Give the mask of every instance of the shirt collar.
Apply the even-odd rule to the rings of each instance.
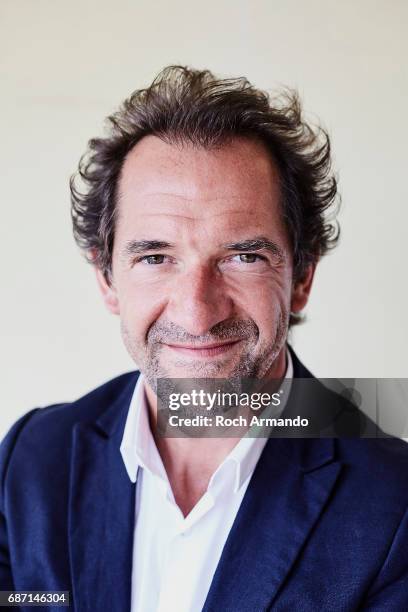
[[[130,404],[120,449],[125,466],[131,481],[136,483],[137,473],[139,466],[148,470],[161,478],[166,478],[166,473],[161,458],[159,454],[151,431],[148,414],[148,406],[145,391],[145,378],[141,372],[137,380],[135,388]]]
[[[132,482],[136,482],[139,467],[144,468],[167,483],[168,481],[167,475],[151,431],[148,415],[148,406],[145,391],[145,377],[140,373],[131,400],[120,449],[121,454],[129,477]],[[233,488],[236,492],[252,473],[267,441],[267,437],[252,437],[244,436],[236,445],[219,466],[210,479],[208,490],[219,488],[222,478],[229,466],[233,466],[234,478]],[[290,352],[286,348],[287,366],[285,377],[289,386],[285,393],[285,399],[289,394],[293,374],[293,364]],[[280,413],[285,406],[281,402]]]

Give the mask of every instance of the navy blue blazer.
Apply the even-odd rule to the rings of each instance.
[[[408,445],[396,439],[340,439],[325,438],[271,438],[266,444],[225,545],[204,606],[204,612],[321,611],[383,610],[388,612],[408,610]],[[138,374],[130,373],[114,379],[73,403],[57,405],[29,412],[13,426],[0,446],[0,589],[41,590],[66,590],[71,592],[71,609],[77,612],[126,612],[130,611],[132,553],[135,503],[135,489],[126,472],[119,449],[130,400]],[[338,397],[328,391],[328,409],[338,414]],[[295,376],[311,376],[294,355]]]

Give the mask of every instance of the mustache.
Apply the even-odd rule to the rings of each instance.
[[[259,338],[259,329],[253,320],[236,319],[229,321],[223,321],[218,323],[210,329],[208,333],[204,335],[193,335],[189,333],[181,327],[171,322],[157,322],[153,323],[148,332],[147,337],[148,343],[154,344],[157,343],[167,343],[176,342],[194,344],[204,344],[216,340],[241,340],[255,337]]]

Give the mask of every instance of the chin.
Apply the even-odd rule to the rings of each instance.
[[[175,365],[161,369],[161,372],[168,372],[164,377],[175,378],[228,378],[233,371],[233,367],[214,362],[208,363],[200,362],[196,363]]]

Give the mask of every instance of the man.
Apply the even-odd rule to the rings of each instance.
[[[292,93],[273,100],[243,79],[221,80],[207,72],[172,66],[161,73],[148,89],[135,92],[110,119],[111,132],[104,138],[93,139],[79,169],[85,190],[72,181],[74,236],[94,266],[105,304],[120,319],[124,344],[141,371],[116,378],[77,401],[30,412],[16,423],[2,444],[1,483],[0,581],[3,589],[67,590],[74,611],[155,611],[258,612],[266,610],[402,610],[408,608],[407,446],[396,438],[383,439],[352,405],[318,384],[319,405],[306,408],[309,399],[296,391],[296,379],[314,380],[287,344],[288,325],[295,323],[308,300],[316,263],[337,240],[336,227],[325,214],[336,198],[336,182],[331,173],[328,136],[303,122],[299,101]],[[157,392],[160,379],[190,379],[288,381],[292,388],[282,409],[285,415],[300,412],[322,420],[305,438],[274,427],[271,438],[160,436],[157,427]],[[372,439],[360,439],[366,430],[375,433]]]

